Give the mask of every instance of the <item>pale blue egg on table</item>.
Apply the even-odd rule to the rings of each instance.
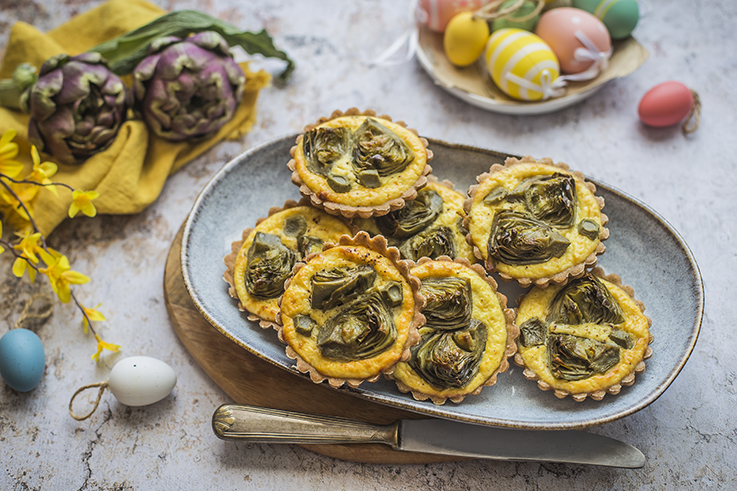
[[[9,386],[18,392],[27,392],[35,388],[40,383],[45,367],[45,355],[43,345],[39,337],[32,331],[20,328],[11,330],[0,338],[0,375]]]

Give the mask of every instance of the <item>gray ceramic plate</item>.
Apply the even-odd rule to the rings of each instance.
[[[417,401],[398,391],[394,382],[363,383],[358,389],[339,389],[369,400],[429,415],[481,424],[530,429],[562,429],[581,428],[612,421],[636,412],[656,400],[674,380],[691,354],[699,333],[703,308],[703,287],[698,268],[689,249],[677,232],[650,208],[625,194],[604,184],[593,181],[606,201],[605,213],[610,217],[610,239],[606,242],[607,250],[598,262],[607,273],[619,273],[624,283],[634,287],[636,297],[645,303],[647,314],[653,319],[653,357],[647,361],[647,369],[631,387],[625,387],[618,396],[607,395],[602,401],[587,400],[578,404],[570,398],[559,400],[552,393],[540,391],[535,383],[525,379],[520,368],[513,365],[508,372],[500,375],[496,385],[484,389],[480,395],[467,397],[460,405],[449,402],[442,406]],[[275,330],[265,330],[247,320],[227,291],[227,285],[222,278],[225,267],[222,258],[230,252],[230,243],[241,238],[242,230],[253,226],[258,217],[266,217],[271,206],[280,206],[288,199],[299,199],[298,189],[290,182],[290,173],[286,165],[295,136],[289,136],[252,149],[225,165],[199,195],[185,224],[181,258],[185,285],[197,308],[211,324],[243,348],[288,371],[303,377],[285,354],[285,346],[279,342]],[[450,179],[462,193],[475,181],[475,177],[506,158],[507,154],[431,140],[430,147],[434,152],[433,173],[441,179]],[[499,288],[513,301],[523,291],[517,287],[502,283]]]

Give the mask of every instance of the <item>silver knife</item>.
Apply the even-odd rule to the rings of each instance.
[[[384,443],[396,450],[465,457],[513,461],[532,461],[598,465],[611,467],[638,468],[645,466],[645,457],[636,447],[608,437],[574,430],[558,430],[552,431],[511,429],[476,425],[439,419],[400,420],[389,425],[383,426],[336,417],[301,413],[244,405],[221,405],[213,414],[212,425],[215,434],[222,439],[237,439],[258,443],[329,444]]]

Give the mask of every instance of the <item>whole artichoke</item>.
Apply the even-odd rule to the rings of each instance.
[[[109,70],[105,61],[99,53],[86,53],[73,57],[63,54],[52,57],[41,66],[38,79],[22,96],[21,104],[30,112],[29,138],[37,147],[52,154],[59,163],[72,165],[79,164],[92,155],[108,147],[113,141],[126,117],[129,102],[126,88],[121,79]]]
[[[212,31],[203,31],[185,39],[173,36],[160,38],[151,44],[148,57],[142,60],[135,69],[133,90],[137,110],[141,113],[149,129],[158,135],[171,141],[179,141],[208,136],[217,131],[232,118],[242,95],[246,76],[230,54],[228,45],[221,35]]]

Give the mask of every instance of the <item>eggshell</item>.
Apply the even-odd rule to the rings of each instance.
[[[508,72],[541,87],[541,79],[546,73],[552,82],[558,78],[560,70],[557,58],[551,48],[538,36],[525,30],[513,28],[504,28],[493,33],[486,46],[485,59],[488,70],[494,82],[501,91],[514,99],[530,101],[542,100],[545,96],[542,91],[530,90],[519,85],[508,78]]]
[[[467,66],[473,63],[482,53],[489,37],[489,31],[487,22],[482,19],[474,19],[472,12],[463,12],[453,17],[447,27],[443,39],[444,52],[451,63],[457,66]]]
[[[638,116],[645,125],[656,127],[666,127],[680,123],[690,112],[694,104],[694,99],[691,90],[682,83],[675,81],[669,81],[657,85],[648,91],[642,98],[638,107]]]
[[[575,49],[586,47],[576,36],[576,32],[581,31],[596,47],[602,53],[608,52],[611,47],[611,40],[605,25],[593,15],[581,9],[563,7],[550,10],[542,15],[534,32],[543,39],[552,48],[559,60],[562,71],[566,73],[579,73],[584,71],[594,64],[594,60],[575,60]]]
[[[26,329],[12,329],[0,338],[0,375],[10,387],[19,392],[27,392],[33,389],[39,384],[45,370],[45,355],[43,345],[39,337],[33,332]]]
[[[142,406],[155,403],[166,397],[172,390],[176,384],[177,378],[173,369],[164,362],[147,356],[134,356],[119,361],[113,368],[110,374],[108,386],[115,397],[123,404],[130,406]]]
[[[526,17],[536,9],[538,3],[531,1],[525,1],[519,9],[512,13],[504,17],[498,18],[493,20],[491,26],[491,31],[493,32],[503,28],[518,28],[533,32],[540,18],[540,15],[538,14],[529,19],[522,21],[517,21],[516,19]],[[500,11],[514,4],[518,0],[507,0],[498,7]]]
[[[489,2],[491,0],[419,0],[417,7],[417,14],[418,20],[432,30],[438,32],[444,32],[448,24],[453,17],[459,13],[477,10]]]
[[[602,20],[610,34],[611,38],[615,40],[623,39],[629,36],[635,28],[639,20],[639,6],[637,0],[573,0],[573,7],[585,10]]]

